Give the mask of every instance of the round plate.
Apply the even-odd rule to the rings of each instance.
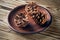
[[[15,31],[20,33],[37,33],[37,32],[40,32],[46,29],[51,23],[52,22],[52,17],[49,11],[46,8],[39,6],[40,9],[39,10],[41,13],[46,14],[46,22],[43,25],[37,24],[37,23],[34,24],[35,20],[33,21],[33,19],[30,18],[30,17],[28,17],[28,20],[26,20],[27,22],[25,22],[24,20],[23,21],[19,19],[22,19],[22,17],[20,18],[20,16],[23,14],[24,15],[23,18],[27,18],[25,17],[26,15],[24,15],[25,14],[27,13],[25,12],[25,7],[26,5],[22,5],[15,8],[10,13],[8,17],[8,21],[11,27],[10,28],[12,28]],[[24,21],[25,23],[22,26],[20,22],[23,22]],[[20,15],[18,16],[18,15]],[[16,21],[16,20],[18,20]],[[20,20],[20,21],[19,20]],[[19,24],[18,24],[19,23]],[[18,25],[18,26],[17,26]],[[22,27],[23,26],[23,27]]]

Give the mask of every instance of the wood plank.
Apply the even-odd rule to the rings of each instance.
[[[0,36],[0,40],[8,40],[8,39],[1,37]]]
[[[25,4],[26,2],[27,1],[19,0],[1,0],[4,2],[17,6],[18,5]]]
[[[5,31],[0,31],[0,37],[7,38],[9,40],[23,40],[23,37],[19,35],[9,33],[3,32]],[[24,38],[24,40],[25,40],[25,39]]]
[[[1,0],[0,3],[0,5],[10,8],[14,9],[15,7],[23,4],[27,4],[23,1],[19,2],[19,1],[10,0],[6,0],[5,2],[5,0]],[[5,4],[6,4],[6,5],[5,6]]]
[[[13,34],[5,32],[0,30],[0,37],[7,38],[9,40],[46,40],[44,39],[49,40],[47,39],[52,40],[59,40],[48,36],[46,36],[39,34],[33,34],[27,35],[29,34],[25,35],[27,34],[23,35],[24,34],[16,34],[18,33]]]

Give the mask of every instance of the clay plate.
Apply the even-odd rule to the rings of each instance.
[[[26,14],[27,14],[25,10],[25,7],[26,5],[21,5],[13,9],[12,11],[9,13],[9,16],[8,16],[8,21],[11,27],[9,27],[15,31],[20,33],[38,33],[38,32],[41,32],[45,30],[51,23],[52,22],[52,17],[49,11],[46,8],[39,6],[39,9],[38,9],[41,13],[46,14],[45,16],[46,18],[45,22],[41,22],[42,24],[41,25],[37,23],[35,20],[37,19],[33,20],[33,19],[31,19],[31,16],[28,17],[27,15],[28,19],[25,21],[24,20],[22,21],[21,19],[23,18],[23,19],[26,19]],[[23,22],[23,24],[21,25],[21,23],[20,22]],[[23,16],[20,18],[20,16]],[[18,16],[19,15],[19,16]],[[24,21],[24,22],[23,21]],[[39,21],[38,22],[39,22]],[[25,23],[24,23],[25,22]]]

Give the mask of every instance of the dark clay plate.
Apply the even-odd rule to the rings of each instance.
[[[42,25],[37,25],[39,26],[34,27],[32,23],[33,23],[33,21],[30,23],[25,23],[28,24],[24,27],[18,26],[16,26],[17,22],[16,24],[14,17],[15,18],[17,14],[18,14],[18,15],[22,13],[23,14],[22,12],[25,12],[24,9],[26,5],[23,5],[19,6],[15,8],[10,12],[8,17],[8,21],[11,27],[10,28],[17,32],[22,33],[36,33],[44,31],[51,23],[52,21],[52,17],[49,11],[45,8],[40,6],[41,9],[39,10],[42,10],[43,14],[45,12],[47,14],[47,18],[46,22]],[[28,22],[31,21],[30,19]],[[22,24],[22,26],[23,26],[23,25]]]

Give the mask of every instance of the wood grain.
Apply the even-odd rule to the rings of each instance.
[[[44,32],[38,33],[37,34],[31,34],[31,35],[23,35],[23,34],[19,34],[13,31],[9,28],[9,25],[7,20],[8,20],[8,16],[11,10],[13,10],[17,6],[21,5],[25,3],[22,3],[23,1],[20,1],[18,0],[16,1],[16,0],[12,0],[12,1],[11,0],[8,0],[6,1],[6,0],[2,0],[0,1],[0,40],[59,40],[60,39],[60,8],[59,8],[60,6],[58,5],[59,3],[57,3],[59,0],[56,2],[56,5],[55,2],[49,1],[46,0],[46,1],[42,1],[40,0],[40,3],[41,5],[43,4],[43,7],[46,7],[50,11],[52,15],[52,18],[53,18],[52,23],[49,28],[47,28]],[[50,2],[52,3],[50,4]],[[50,6],[52,4],[52,6]],[[44,3],[41,2],[44,2]],[[47,3],[46,2],[47,1]],[[38,1],[38,0],[37,0]],[[49,2],[49,3],[48,2]],[[49,5],[50,4],[50,5]],[[54,4],[54,5],[53,5]]]

